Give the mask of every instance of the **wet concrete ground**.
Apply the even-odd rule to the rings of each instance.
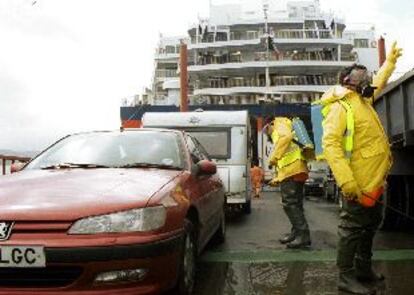
[[[287,250],[277,240],[280,235],[289,231],[289,224],[280,204],[280,195],[276,192],[265,192],[262,199],[253,200],[252,213],[248,216],[229,216],[227,226],[227,240],[225,244],[215,247],[209,247],[202,256],[198,265],[196,288],[194,294],[201,295],[228,294],[261,294],[290,295],[346,294],[336,290],[337,270],[335,264],[335,250],[337,237],[336,233],[338,221],[338,206],[315,198],[305,202],[305,209],[311,231],[312,241],[312,247],[308,250]],[[414,294],[414,233],[394,232],[379,232],[376,237],[374,262],[375,268],[386,276],[386,282],[377,287],[377,294],[388,294],[409,295]]]

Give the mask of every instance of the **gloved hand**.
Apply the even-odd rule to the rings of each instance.
[[[350,201],[357,200],[362,197],[362,193],[361,190],[355,180],[354,180],[347,182],[341,186],[341,190],[345,199],[350,200]]]
[[[275,187],[279,185],[279,182],[275,180],[277,179],[275,178],[271,180],[271,182],[270,180],[268,184],[273,187]]]
[[[395,40],[392,45],[391,49],[386,59],[390,62],[395,64],[400,56],[402,56],[402,48],[398,48],[397,46],[397,42]]]

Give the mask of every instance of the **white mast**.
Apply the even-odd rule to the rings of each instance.
[[[266,40],[266,66],[265,73],[266,93],[266,97],[267,97],[269,93],[270,83],[269,64],[269,45],[270,47],[269,41],[270,33],[269,35],[268,20],[268,15],[269,5],[267,0],[263,0],[264,21],[265,27],[265,35],[264,33]]]

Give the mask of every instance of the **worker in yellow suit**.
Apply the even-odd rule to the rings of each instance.
[[[330,105],[323,123],[323,145],[324,155],[342,192],[344,200],[338,231],[339,237],[337,253],[337,265],[339,269],[338,289],[355,294],[370,294],[374,291],[372,286],[363,282],[377,283],[385,278],[381,275],[373,272],[371,264],[373,237],[382,219],[382,205],[372,200],[380,195],[384,189],[386,179],[392,164],[390,145],[377,114],[372,105],[378,95],[382,91],[395,68],[397,60],[401,55],[401,50],[394,43],[384,63],[373,79],[365,67],[356,64],[343,70],[338,77],[341,85],[335,86],[323,95],[322,100],[331,100]]]
[[[252,162],[252,166],[250,169],[251,182],[252,190],[254,190],[254,197],[256,198],[260,198],[260,194],[261,194],[263,180],[264,176],[264,172],[262,168],[258,166],[258,161],[254,161]]]
[[[308,177],[308,171],[306,162],[301,149],[295,142],[295,136],[292,127],[292,121],[284,117],[276,117],[268,131],[271,135],[271,138],[274,145],[273,151],[270,157],[269,164],[275,167],[276,171],[276,177],[271,181],[271,185],[280,185],[281,191],[283,208],[291,224],[291,232],[282,236],[279,240],[282,244],[286,244],[287,248],[304,248],[311,245],[310,233],[308,224],[304,214],[303,203],[303,189],[304,183]]]

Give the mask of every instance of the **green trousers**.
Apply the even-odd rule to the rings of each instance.
[[[369,271],[371,268],[372,246],[375,234],[382,220],[383,210],[382,205],[378,203],[373,207],[367,208],[362,206],[358,203],[344,200],[340,215],[340,221],[338,229],[338,233],[339,237],[337,249],[337,265],[340,271],[344,272],[355,267],[359,271]]]
[[[291,223],[293,232],[298,233],[309,232],[309,228],[304,214],[303,203],[303,199],[304,197],[303,193],[303,189],[304,183],[302,182],[293,181],[292,179],[288,179],[281,182],[281,188],[282,202],[283,208],[288,218]]]

